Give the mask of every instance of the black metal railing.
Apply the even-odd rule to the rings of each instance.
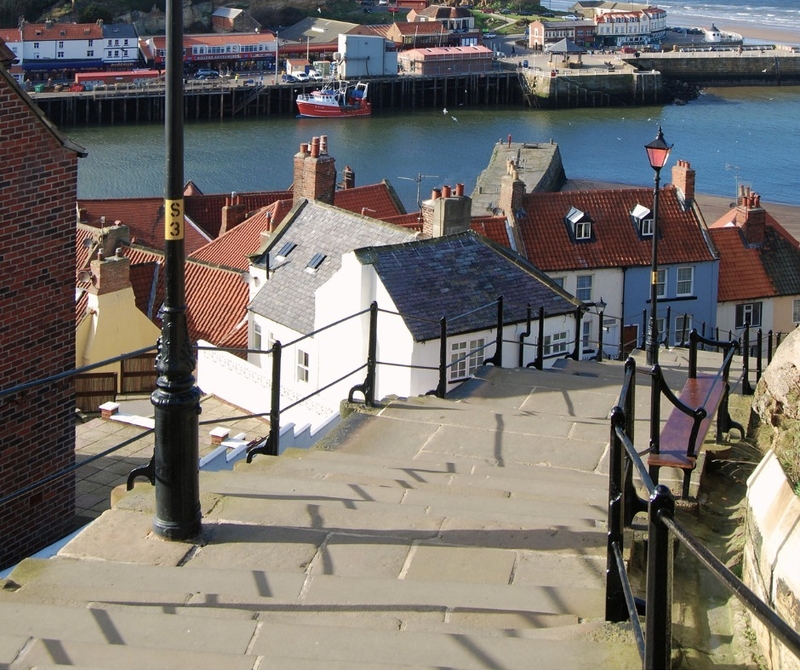
[[[671,667],[674,541],[683,546],[793,653],[800,658],[800,635],[707,549],[675,518],[675,498],[668,487],[654,483],[641,457],[650,450],[636,451],[634,434],[635,412],[636,362],[632,357],[625,362],[624,380],[618,403],[611,412],[610,436],[606,589],[605,620],[613,622],[630,621],[644,670],[661,670]],[[634,595],[624,560],[624,529],[631,527],[634,517],[641,513],[647,514],[648,535],[644,601]],[[634,480],[636,476],[646,497],[640,497]],[[651,413],[651,422],[659,418]],[[645,618],[643,631],[640,616]]]

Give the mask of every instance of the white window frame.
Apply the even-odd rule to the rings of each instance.
[[[735,328],[744,328],[749,316],[750,327],[759,328],[762,326],[763,318],[763,304],[760,300],[756,302],[746,303],[740,304],[735,306]],[[754,318],[756,313],[758,318]],[[739,318],[741,312],[741,319]]]
[[[686,328],[686,344],[688,344],[690,331],[691,333],[693,319],[691,314],[679,314],[674,319],[674,324],[673,341],[674,345],[678,345],[680,343],[683,332],[684,318],[688,321]]]
[[[449,381],[455,381],[462,380],[472,376],[478,367],[483,364],[485,356],[484,355],[485,338],[474,339],[451,342],[450,347],[450,368]]]
[[[676,280],[676,296],[689,296],[694,295],[694,267],[692,266],[677,267]],[[689,275],[689,279],[682,278],[682,274],[685,274],[687,271]],[[685,288],[688,283],[688,290],[682,290],[681,287]]]
[[[592,348],[591,345],[591,340],[592,322],[588,319],[584,319],[582,322],[582,333],[581,337],[582,347],[584,350]]]
[[[260,350],[262,349],[262,330],[260,324],[256,322],[254,323],[253,336],[253,349]]]
[[[575,297],[584,302],[592,302],[593,279],[593,275],[578,275],[576,278],[576,288]],[[582,282],[586,283],[588,279],[588,286],[581,286]]]
[[[576,240],[584,240],[591,239],[591,221],[581,221],[575,224],[575,236]]]
[[[555,355],[568,352],[569,334],[566,330],[561,332],[545,335],[544,348],[544,355],[546,356]]]
[[[668,276],[668,272],[666,268],[657,269],[656,276],[656,294],[658,298],[662,298],[666,297],[666,289]]]
[[[298,348],[296,355],[296,381],[304,383],[308,383],[310,370],[310,357],[309,353]]]
[[[653,233],[653,220],[652,216],[647,218],[642,218],[640,226],[640,235],[643,237],[652,237]]]

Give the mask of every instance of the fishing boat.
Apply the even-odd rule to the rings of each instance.
[[[346,81],[332,81],[327,83],[320,89],[298,95],[296,101],[299,112],[299,117],[324,118],[342,118],[354,116],[367,116],[371,114],[371,103],[367,100],[368,84],[363,82],[353,84]]]

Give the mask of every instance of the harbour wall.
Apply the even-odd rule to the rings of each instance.
[[[746,52],[740,55],[734,51],[683,53],[642,54],[638,57],[626,59],[627,63],[634,66],[639,70],[658,70],[665,79],[679,80],[701,86],[778,85],[800,85],[800,54],[777,50],[765,52]]]

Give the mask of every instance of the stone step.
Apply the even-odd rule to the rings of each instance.
[[[252,650],[269,658],[288,649],[294,650],[294,655],[322,663],[352,659],[369,658],[374,662],[402,664],[397,667],[433,666],[469,670],[484,670],[488,668],[529,668],[533,665],[540,670],[586,667],[587,659],[591,659],[592,668],[634,668],[641,665],[635,648],[613,643],[585,640],[573,640],[566,644],[560,640],[534,640],[515,638],[475,638],[468,635],[442,635],[435,633],[396,631],[350,631],[327,627],[270,625],[261,628]]]
[[[387,529],[395,526],[395,518],[403,519],[430,520],[416,528],[434,528],[436,518],[445,519],[450,517],[482,519],[516,523],[585,524],[587,520],[599,526],[606,520],[607,508],[602,499],[589,503],[539,499],[532,497],[494,497],[465,495],[420,489],[408,489],[340,483],[333,481],[290,478],[283,476],[271,477],[238,472],[203,473],[203,490],[224,497],[209,514],[209,518],[234,519],[250,523],[269,521],[295,527],[310,527],[309,505],[314,507],[314,517],[325,520],[327,528],[370,528],[363,523],[366,518],[373,519],[379,514],[386,518],[373,528]]]
[[[132,608],[113,610],[97,607],[79,608],[45,604],[13,602],[9,599],[0,603],[0,618],[3,622],[4,634],[22,636],[51,641],[70,641],[101,645],[136,647],[155,650],[173,650],[234,656],[246,654],[258,624],[253,620],[226,618],[211,618],[163,614],[156,616],[152,611],[140,612]]]
[[[379,459],[369,459],[358,456],[348,458],[339,452],[329,452],[312,449],[293,449],[283,453],[280,457],[260,457],[238,468],[238,472],[255,473],[268,473],[271,477],[280,476],[348,483],[357,481],[360,485],[389,487],[405,490],[420,489],[472,496],[533,498],[545,500],[563,499],[574,502],[603,502],[607,496],[607,476],[568,471],[570,488],[565,487],[565,479],[556,475],[556,469],[540,468],[532,469],[530,478],[497,477],[489,474],[466,471],[461,474],[413,463],[398,467],[386,465]]]
[[[512,421],[498,414],[481,428],[474,417],[483,414],[468,406],[453,404],[437,407],[387,407],[380,415],[352,414],[320,443],[320,448],[335,449],[345,443],[350,453],[368,453],[375,457],[387,457],[397,459],[459,462],[470,465],[491,464],[503,467],[544,464],[553,467],[591,472],[603,469],[611,425],[605,421],[558,420],[555,416],[537,422],[543,429],[538,433],[527,432],[526,423],[519,417]],[[471,423],[461,426],[452,414],[452,406],[456,408]]]
[[[159,649],[116,643],[90,643],[57,637],[45,639],[31,639],[29,645],[15,662],[9,666],[9,670],[59,670],[67,667],[72,670],[185,670],[189,668],[196,670],[253,670],[257,667],[258,657],[253,655],[219,653],[211,651]],[[71,613],[65,611],[64,616],[69,617]]]
[[[104,608],[134,605],[139,612],[147,608],[215,619],[248,620],[254,612],[321,614],[365,611],[388,612],[405,622],[422,617],[425,622],[458,612],[472,614],[471,626],[498,627],[491,617],[519,615],[518,628],[539,627],[535,615],[565,615],[590,619],[603,615],[604,559],[576,554],[561,556],[545,553],[527,553],[515,559],[507,553],[483,549],[419,545],[392,565],[392,556],[385,554],[387,568],[381,577],[367,577],[358,560],[350,561],[353,545],[338,545],[333,541],[302,571],[257,570],[232,567],[206,567],[201,550],[182,567],[121,564],[72,560],[60,557],[47,560],[26,558],[10,576],[18,586],[12,593],[5,589],[0,596],[0,607],[25,604],[46,607],[70,606]],[[30,635],[28,628],[4,633]]]

